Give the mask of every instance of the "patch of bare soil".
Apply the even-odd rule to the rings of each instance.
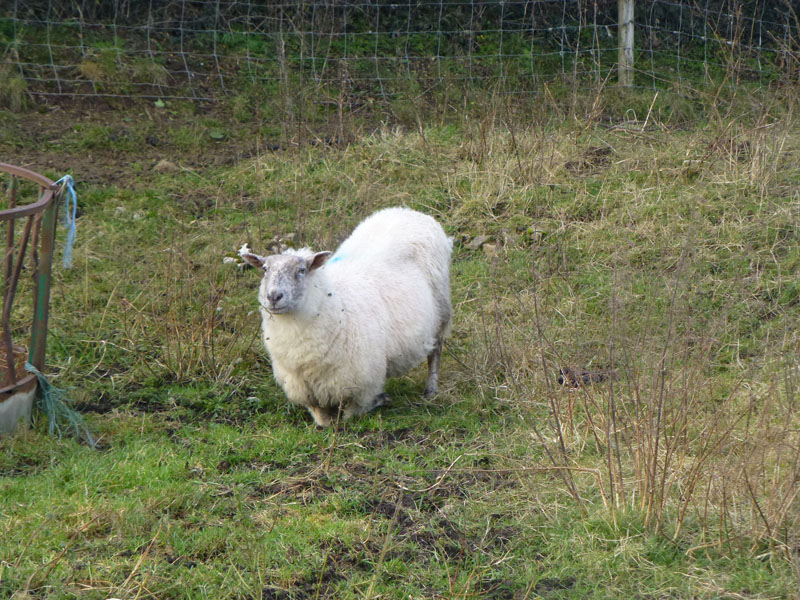
[[[309,577],[303,577],[291,583],[291,587],[287,589],[275,586],[265,586],[261,592],[261,598],[276,600],[309,600],[319,598],[335,598],[333,588],[336,583],[347,578],[347,572],[338,569],[334,566],[330,566],[320,574],[314,574]]]
[[[13,119],[0,120],[0,161],[7,162],[39,172],[73,173],[77,181],[103,185],[130,185],[151,171],[161,161],[166,159],[182,168],[196,168],[231,164],[259,153],[280,150],[280,143],[260,139],[255,124],[238,122],[223,113],[216,104],[197,104],[195,114],[182,114],[150,108],[140,102],[113,106],[101,99],[89,101],[62,98],[57,104],[43,105],[14,115]],[[170,137],[170,132],[195,125],[198,120],[205,117],[220,121],[228,134],[221,141],[209,138],[207,146],[188,150],[178,147]],[[74,130],[98,125],[106,130],[106,139],[93,139],[89,147],[70,148],[66,140],[79,140],[81,135]],[[114,149],[121,146],[130,147],[125,150]]]

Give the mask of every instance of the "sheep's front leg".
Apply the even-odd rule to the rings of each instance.
[[[428,376],[425,388],[423,394],[425,396],[431,396],[436,394],[438,390],[438,376],[440,361],[442,350],[442,341],[440,337],[437,341],[433,351],[429,354],[427,359],[428,365]]]
[[[277,363],[273,361],[273,373],[276,381],[283,390],[289,401],[294,404],[306,407],[317,425],[323,427],[329,425],[335,416],[335,411],[332,417],[330,409],[318,406],[318,405],[307,385],[302,379],[295,376],[289,371],[283,368]]]
[[[336,420],[338,411],[338,407],[331,408],[316,406],[306,406],[307,409],[318,427],[326,427],[331,425]]]
[[[332,424],[336,420],[339,407],[327,407],[319,406],[306,385],[302,382],[293,381],[290,377],[290,379],[286,379],[281,384],[288,398],[292,403],[303,406],[308,410],[318,427],[326,427]]]

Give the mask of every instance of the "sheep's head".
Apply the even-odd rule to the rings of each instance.
[[[283,253],[264,257],[249,252],[241,251],[240,256],[250,264],[264,271],[259,293],[259,299],[263,308],[273,314],[281,314],[291,312],[297,309],[302,302],[305,294],[308,275],[323,265],[332,253],[326,251],[315,253],[305,248],[297,251],[290,250]]]

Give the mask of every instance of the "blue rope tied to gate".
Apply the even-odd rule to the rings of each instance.
[[[37,395],[36,408],[47,416],[49,422],[48,431],[52,435],[56,434],[60,440],[62,436],[61,421],[65,428],[77,437],[85,436],[87,441],[92,448],[96,448],[96,441],[89,431],[81,415],[70,406],[71,402],[64,391],[53,386],[47,378],[29,362],[25,362],[24,369],[37,377],[39,386]]]
[[[67,269],[72,267],[72,251],[76,235],[77,196],[75,190],[74,181],[71,175],[66,175],[54,183],[57,185],[62,184],[62,188],[65,187],[67,191],[67,197],[64,204],[65,208],[62,219],[62,223],[68,230],[66,245],[64,250],[63,259],[63,267]]]

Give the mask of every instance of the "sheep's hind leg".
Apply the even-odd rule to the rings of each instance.
[[[442,341],[440,337],[437,341],[433,351],[429,354],[427,359],[428,363],[428,376],[423,395],[427,397],[437,394],[438,388],[438,374],[442,349]]]

